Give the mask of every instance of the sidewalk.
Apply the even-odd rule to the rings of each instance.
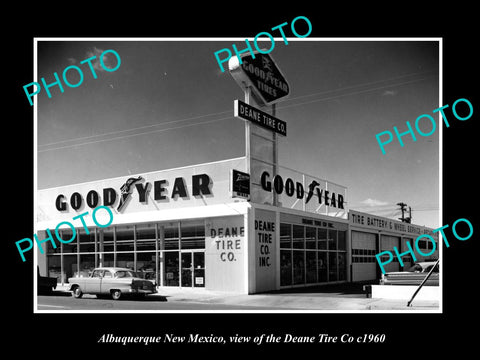
[[[371,310],[383,312],[395,311],[422,312],[440,312],[438,301],[414,300],[411,307],[407,307],[407,301],[403,300],[381,299],[373,299],[361,294],[347,294],[320,292],[277,292],[247,295],[208,290],[203,288],[158,287],[158,293],[148,296],[163,296],[170,302],[204,303],[213,304],[260,307],[265,308],[265,311],[344,311],[348,312],[363,311],[367,312]],[[58,285],[56,291],[66,291],[67,285]]]
[[[165,287],[158,289],[158,294],[167,297],[167,301],[201,302],[202,303],[265,307],[265,310],[297,310],[310,311],[315,310],[319,311],[324,310],[352,311],[359,310],[376,310],[380,311],[393,310],[418,311],[439,311],[439,306],[438,301],[414,301],[411,307],[407,307],[407,301],[402,300],[380,299],[374,299],[359,295],[355,297],[335,294],[315,293],[270,293],[246,295],[217,292],[203,289],[195,289],[169,288]]]

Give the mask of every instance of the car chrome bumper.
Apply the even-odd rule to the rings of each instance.
[[[130,289],[129,291],[130,293],[145,294],[152,294],[157,293],[157,291],[154,287],[154,289]]]

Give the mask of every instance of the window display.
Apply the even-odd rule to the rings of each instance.
[[[280,226],[280,286],[284,286],[342,281],[346,281],[346,230],[335,229],[320,227],[281,223]]]
[[[194,221],[118,225],[103,229],[90,228],[88,235],[84,229],[78,229],[76,239],[67,244],[61,243],[57,250],[50,246],[47,253],[47,265],[50,276],[57,277],[59,283],[65,283],[69,277],[88,277],[95,267],[122,267],[131,269],[137,272],[140,277],[156,281],[158,285],[171,286],[205,287],[205,275],[204,253],[205,245],[205,223],[203,219]],[[71,229],[61,229],[60,233],[63,239],[69,239],[73,236]]]

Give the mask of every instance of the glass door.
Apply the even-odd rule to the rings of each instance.
[[[167,250],[164,254],[165,269],[164,272],[164,286],[179,286],[179,275],[178,277],[179,271],[179,251],[171,252],[167,252]]]
[[[204,251],[181,251],[181,287],[205,287],[205,274],[204,255]]]
[[[193,268],[192,257],[192,253],[190,252],[182,252],[181,255],[181,286],[184,287],[192,287],[192,272]]]

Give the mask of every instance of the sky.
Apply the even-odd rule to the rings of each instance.
[[[38,41],[37,77],[53,83],[55,71],[60,77],[66,66],[75,65],[83,69],[84,81],[76,88],[65,87],[63,94],[57,86],[50,88],[51,98],[43,90],[36,96],[38,129],[37,138],[37,182],[40,189],[196,164],[244,156],[244,126],[242,121],[233,117],[233,100],[243,98],[243,92],[228,72],[221,72],[213,53],[224,48],[232,49],[232,42],[241,50],[246,46],[241,38],[223,40],[181,41],[177,39],[154,41],[99,41],[95,39],[80,41]],[[329,41],[313,38],[298,39],[290,38],[287,46],[279,37],[271,54],[290,85],[290,96],[278,104],[276,116],[288,123],[288,135],[279,139],[279,161],[282,165],[347,187],[349,208],[396,219],[401,215],[396,203],[403,202],[412,207],[413,223],[435,228],[439,226],[439,128],[429,137],[417,136],[417,141],[404,137],[404,148],[396,141],[386,146],[386,155],[382,154],[375,137],[377,133],[398,127],[399,131],[407,131],[406,120],[413,124],[419,115],[432,113],[439,105],[439,41]],[[122,60],[117,71],[106,71],[96,62],[91,62],[98,77],[94,79],[87,65],[79,62],[110,49],[116,50]],[[118,64],[115,56],[110,53],[105,56],[105,66],[112,69]],[[75,71],[68,71],[68,78],[71,83],[79,82]],[[426,122],[419,126],[426,132],[431,129]]]

